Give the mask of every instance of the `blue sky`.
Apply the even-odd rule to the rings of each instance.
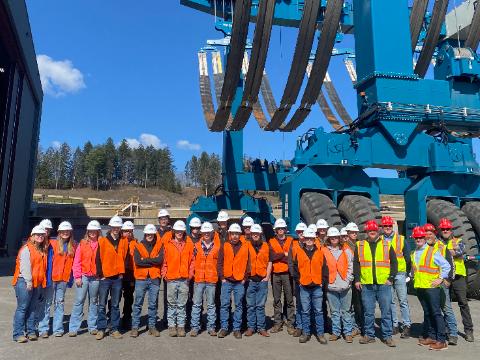
[[[144,0],[133,3],[125,0],[26,0],[37,53],[43,71],[45,92],[40,139],[43,148],[64,141],[74,146],[81,145],[88,140],[99,144],[110,136],[117,142],[124,138],[129,138],[132,144],[143,143],[169,147],[173,152],[177,169],[183,170],[185,162],[193,155],[202,151],[222,153],[222,134],[208,132],[202,114],[198,86],[197,51],[210,39],[222,38],[214,29],[213,17],[182,6],[175,0]],[[254,119],[250,119],[245,131],[244,150],[245,155],[273,160],[293,157],[296,138],[311,127],[321,126],[331,129],[316,106],[303,126],[291,134],[267,133],[260,130]],[[267,67],[277,103],[281,97],[293,54],[297,32],[287,28],[275,28],[272,35]],[[342,60],[338,58],[332,60],[329,72],[352,117],[356,117],[355,95]],[[353,47],[352,41],[348,37],[342,46]],[[253,27],[249,37],[253,37]]]

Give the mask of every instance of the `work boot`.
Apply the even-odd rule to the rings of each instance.
[[[97,339],[95,340],[101,340],[103,339],[105,335],[104,331],[100,331],[102,330],[98,331],[95,338]]]
[[[330,335],[328,340],[331,341],[336,341],[341,338],[339,337],[341,336],[339,336],[335,334],[332,334]]]
[[[114,339],[122,339],[123,337],[123,335],[117,330],[116,330],[112,332],[111,335]]]
[[[353,337],[351,335],[347,335],[346,337],[345,335],[345,341],[348,343],[353,343]]]
[[[248,328],[245,333],[244,335],[248,337],[252,336],[255,332],[253,329],[249,328]]]
[[[190,337],[197,337],[198,335],[198,330],[194,329],[193,328],[190,332]]]
[[[434,340],[430,338],[420,338],[418,342],[418,345],[423,346],[429,346],[435,343],[435,340]]]
[[[384,340],[384,343],[389,347],[396,347],[396,345],[392,339],[393,338],[388,338]]]
[[[263,330],[259,330],[258,332],[261,336],[266,337],[270,337],[270,335],[266,330],[262,329]]]
[[[91,335],[97,335],[98,331],[97,329],[94,329],[89,332]]]
[[[241,332],[237,330],[238,331],[234,331],[233,334],[233,336],[237,339],[241,339],[242,337],[242,336]]]
[[[299,338],[299,343],[305,343],[309,341],[311,337],[311,335],[307,335],[303,333],[302,334]]]
[[[276,324],[270,329],[270,333],[277,333],[283,331],[283,324],[281,323],[277,324]]]
[[[170,332],[168,333],[170,337],[177,337],[178,333],[177,335],[177,328],[175,327],[169,327],[168,331]]]
[[[394,326],[393,329],[393,335],[395,335],[399,334],[399,328],[398,326]]]
[[[293,326],[289,325],[287,327],[287,331],[288,335],[293,335],[295,332],[295,328]]]
[[[365,336],[360,338],[359,343],[360,344],[366,344],[375,343],[376,341],[376,339],[368,336],[366,334]]]
[[[57,337],[63,337],[63,333],[55,333],[54,336]]]
[[[404,327],[400,337],[403,339],[406,339],[410,337],[410,327],[406,326],[407,327]]]
[[[40,338],[44,339],[48,339],[49,337],[49,336],[48,332],[45,332],[40,334]]]
[[[218,338],[224,338],[228,335],[228,331],[223,329],[221,329],[218,334]]]
[[[474,340],[473,331],[466,331],[465,334],[465,340],[468,342],[474,342]]]
[[[216,333],[215,329],[210,329],[212,330],[208,330],[208,334],[211,336],[217,336],[217,331]]]
[[[317,341],[323,345],[326,345],[328,343],[327,340],[323,334],[321,335],[317,335],[316,337]]]
[[[148,333],[150,334],[148,335],[151,335],[155,337],[160,337],[160,331],[155,327],[149,327]]]
[[[457,345],[458,340],[458,336],[449,336],[448,339],[448,345],[455,345],[453,346]]]
[[[296,328],[295,331],[292,336],[295,337],[300,337],[302,333],[302,329]]]
[[[33,334],[27,335],[28,340],[31,341],[37,341],[38,339],[37,335],[35,333]]]
[[[429,350],[432,350],[439,351],[448,349],[448,346],[446,342],[438,342],[438,341],[433,344],[430,345]]]
[[[76,337],[77,335],[77,333],[75,332],[69,332],[68,335],[70,337]]]
[[[185,329],[182,327],[178,327],[177,330],[177,336],[180,337],[185,337],[186,335]]]
[[[134,328],[132,328],[130,332],[130,337],[135,338],[137,338],[139,336],[139,332],[138,329]]]
[[[23,336],[19,336],[15,341],[18,343],[27,343],[28,341],[27,337]]]
[[[352,333],[352,337],[357,337],[355,336],[361,335],[361,331],[357,328],[356,328],[354,329],[353,329]]]

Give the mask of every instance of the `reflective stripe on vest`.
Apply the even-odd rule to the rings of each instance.
[[[328,247],[322,247],[322,251],[325,257],[329,271],[329,283],[332,284],[336,281],[337,272],[343,280],[346,280],[348,269],[348,258],[346,252],[343,248],[341,254],[337,260],[335,258]]]
[[[404,246],[405,245],[404,236],[397,233],[395,233],[392,239],[391,243],[396,255],[398,264],[398,272],[406,272],[406,261],[403,254]]]
[[[39,287],[46,288],[46,277],[47,259],[47,255],[37,249],[34,244],[29,241],[26,245],[22,246],[17,256],[16,261],[16,266],[14,275],[12,281],[12,285],[15,286],[18,280],[20,273],[20,255],[22,251],[26,248],[28,248],[30,255],[30,262],[32,278],[32,287],[35,288]]]
[[[466,269],[463,257],[453,257],[453,261],[455,268],[455,275],[466,276]],[[449,240],[447,247],[447,249],[452,250],[456,247],[457,247],[460,242],[462,242],[462,239],[458,238],[453,238]]]
[[[434,246],[435,250],[439,251],[440,254],[445,258],[446,258],[446,252],[447,248],[445,244],[442,241],[438,240],[437,240]]]
[[[303,248],[301,247],[298,248],[296,254],[296,259],[300,276],[299,281],[301,285],[306,286],[313,284],[318,285],[322,285],[322,271],[324,258],[324,254],[322,250],[315,245],[315,251],[311,260],[308,256]]]
[[[275,253],[280,254],[287,252],[288,253],[290,249],[293,239],[290,237],[286,237],[286,238],[282,248],[277,238],[272,238],[268,241],[272,249]],[[275,261],[274,263],[273,261],[273,272],[275,273],[279,273],[288,272],[288,264],[279,261]]]
[[[440,268],[435,264],[434,259],[434,255],[437,250],[432,246],[427,245],[421,254],[419,264],[416,263],[415,254],[415,250],[411,256],[413,272],[414,272],[414,288],[432,288],[432,282],[439,278],[440,272]]]
[[[53,256],[52,277],[52,281],[57,282],[61,281],[66,282],[70,280],[73,263],[75,251],[75,245],[74,247],[72,255],[69,255],[67,250],[60,255],[60,247],[65,245],[59,240],[50,240],[50,245],[52,246],[54,254]]]
[[[134,275],[135,279],[140,280],[144,280],[148,278],[156,279],[161,277],[161,265],[157,265],[148,267],[140,267],[135,264],[135,261],[133,261]],[[138,250],[139,254],[142,259],[150,258],[154,258],[158,256],[163,246],[162,242],[155,243],[155,244],[150,254],[145,247],[144,244],[132,241],[130,244],[131,250]],[[130,253],[129,256],[133,256]]]
[[[244,280],[248,261],[248,247],[247,243],[241,243],[241,246],[236,255],[230,242],[226,242],[223,246],[224,246],[224,253],[223,274],[224,278],[232,278],[238,281]]]
[[[198,283],[203,282],[212,283],[216,283],[218,280],[217,263],[218,265],[218,255],[220,248],[220,238],[214,238],[213,242],[213,246],[208,253],[208,255],[205,254],[200,241],[195,244],[196,251],[194,263],[194,281]]]
[[[389,241],[382,239],[377,242],[375,257],[375,267],[377,284],[384,284],[388,279],[390,272],[390,263],[389,252],[391,245]],[[367,240],[362,240],[357,242],[358,253],[361,270],[361,274],[360,279],[362,284],[373,284],[373,266],[372,261],[373,259],[370,246],[366,246]]]
[[[172,239],[169,239],[165,244],[165,259],[167,266],[167,271],[166,276],[167,280],[189,279],[189,274],[191,262],[193,261],[193,251],[194,245],[190,238],[187,236],[182,250],[179,252]]]
[[[267,269],[269,261],[269,248],[268,244],[264,242],[257,253],[252,243],[248,242],[249,253],[250,259],[251,269],[250,276],[258,276],[265,277],[267,274]]]

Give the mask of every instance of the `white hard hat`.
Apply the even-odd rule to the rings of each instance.
[[[295,231],[302,231],[302,232],[306,230],[307,229],[307,225],[305,223],[301,222],[297,224],[295,228]]]
[[[176,231],[186,231],[186,225],[182,220],[178,220],[174,223],[173,230]]]
[[[158,218],[163,217],[170,217],[170,213],[165,209],[160,209],[157,216]]]
[[[248,216],[244,218],[242,222],[242,226],[245,227],[250,227],[255,224],[254,221],[251,217]]]
[[[327,237],[333,237],[340,236],[340,231],[335,227],[330,227],[327,232]]]
[[[217,222],[225,222],[229,220],[229,216],[227,212],[225,211],[220,211],[218,214],[217,218]]]
[[[253,224],[255,225],[252,225],[250,230],[252,234],[253,233],[260,234],[263,232],[261,225],[257,224]]]
[[[287,225],[284,219],[279,218],[279,219],[276,220],[274,224],[273,229],[286,228],[287,226]]]
[[[231,224],[228,230],[228,232],[233,233],[241,233],[242,231],[240,227],[241,226],[235,223],[233,224]]]
[[[93,220],[89,222],[87,226],[87,231],[96,231],[101,230],[101,228],[100,224],[97,220]]]
[[[347,224],[345,228],[347,232],[348,231],[354,231],[359,232],[359,228],[358,228],[357,224],[356,224],[352,222],[351,222]]]
[[[316,232],[309,228],[308,228],[303,232],[303,236],[306,238],[315,238],[316,236]]]
[[[133,222],[129,221],[125,221],[122,226],[121,230],[134,230],[135,228]]]
[[[39,224],[40,225],[46,229],[53,229],[53,226],[51,220],[47,219],[43,219]]]
[[[202,233],[206,233],[213,232],[214,230],[212,224],[209,222],[204,222],[201,226],[200,232]]]
[[[320,229],[325,229],[329,228],[329,226],[326,220],[324,219],[319,219],[316,223],[317,230]]]
[[[109,220],[109,224],[107,224],[111,227],[122,227],[123,223],[123,220],[117,215],[115,215]]]
[[[46,233],[45,228],[41,225],[37,225],[36,227],[35,225],[31,231],[31,235],[38,234],[40,234],[45,235]]]
[[[143,233],[146,234],[156,234],[157,230],[155,226],[156,225],[151,224],[147,224],[144,228]]]
[[[347,231],[345,227],[343,227],[342,229],[341,227],[340,234],[341,236],[345,236],[348,235]]]
[[[317,232],[317,228],[315,224],[311,224],[306,228],[310,229],[316,233]]]
[[[192,227],[201,227],[202,223],[201,225],[201,220],[197,217],[193,217],[189,222],[189,226]]]
[[[64,222],[61,222],[58,228],[58,231],[72,231],[73,229],[71,223],[67,221],[62,221]]]

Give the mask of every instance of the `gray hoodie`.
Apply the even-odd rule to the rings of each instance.
[[[328,290],[336,292],[343,291],[349,289],[353,280],[353,255],[351,251],[345,250],[340,249],[342,248],[336,248],[329,246],[326,247],[337,261],[343,251],[346,253],[348,262],[348,267],[346,280],[342,279],[340,275],[337,272],[336,278],[334,283],[328,285]]]

